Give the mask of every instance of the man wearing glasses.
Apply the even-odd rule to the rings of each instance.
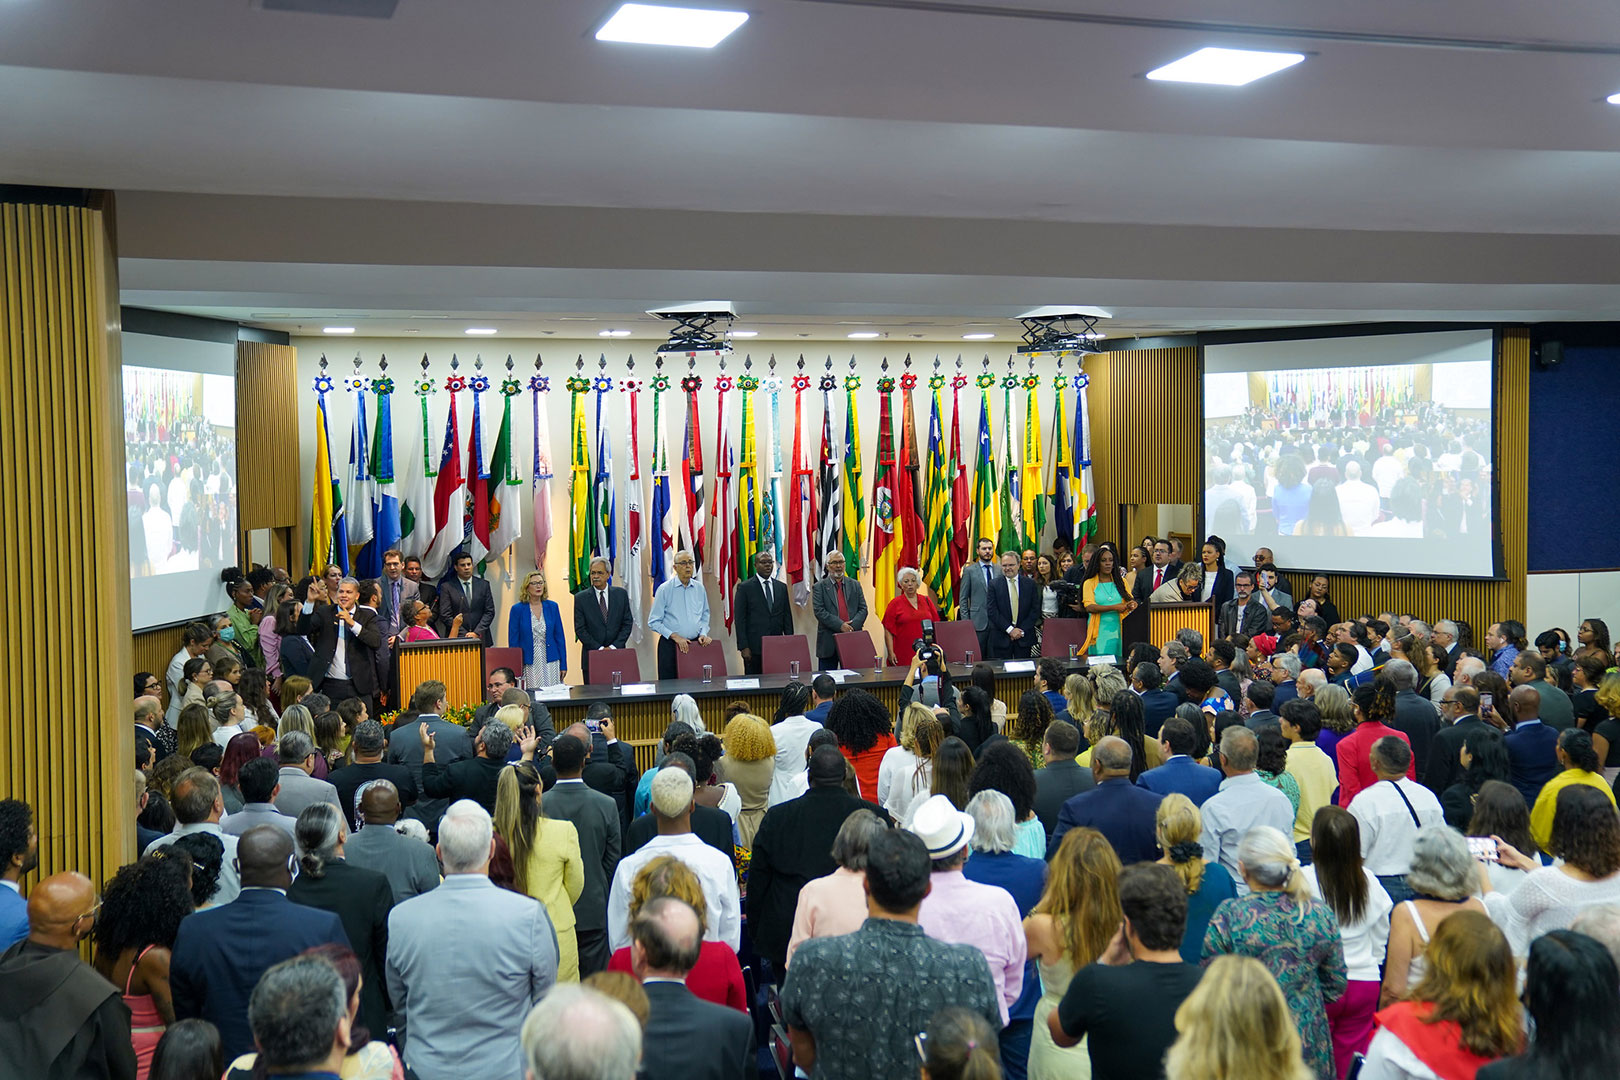
[[[1441,728],[1433,737],[1421,783],[1437,795],[1461,779],[1463,770],[1460,761],[1460,752],[1469,733],[1491,726],[1479,718],[1479,692],[1471,686],[1452,686],[1445,691],[1440,706]]]
[[[31,929],[26,940],[6,953],[0,965],[0,1042],[6,1075],[37,1077],[64,1075],[135,1077],[136,1065],[131,1039],[130,1014],[117,988],[79,959],[78,944],[93,931],[99,905],[92,882],[80,873],[66,872],[47,877],[32,889],[27,906]]]
[[[675,577],[667,580],[657,588],[646,626],[659,636],[657,647],[658,679],[678,678],[677,652],[687,652],[693,643],[703,646],[710,644],[709,629],[710,612],[706,589],[696,575],[696,563],[691,551],[681,551],[674,559]]]

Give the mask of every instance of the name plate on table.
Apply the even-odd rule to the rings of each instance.
[[[651,683],[624,684],[620,689],[623,696],[645,696],[655,694],[657,685]]]
[[[747,690],[759,689],[760,685],[760,679],[755,677],[749,677],[745,678],[727,678],[726,685],[728,689]]]
[[[1105,654],[1103,655],[1090,655],[1086,658],[1088,666],[1111,665],[1117,665],[1118,659],[1115,655]]]
[[[566,685],[561,684],[553,686],[538,688],[530,692],[533,700],[541,702],[547,701],[568,700],[570,696],[570,688]]]
[[[1034,660],[1011,660],[1004,662],[1002,671],[1007,674],[1033,672],[1037,669]]]

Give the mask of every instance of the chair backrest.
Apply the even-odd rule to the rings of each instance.
[[[807,635],[791,635],[767,636],[762,638],[762,674],[787,674],[791,672],[790,663],[794,660],[799,661],[801,675],[813,672]]]
[[[771,1045],[772,1057],[780,1080],[791,1080],[795,1076],[791,1043],[784,1027],[774,1023],[771,1027]]]
[[[876,667],[876,650],[871,636],[865,631],[856,631],[848,633],[839,633],[834,636],[840,666],[849,669],[868,669]]]
[[[586,654],[587,684],[606,685],[612,682],[613,671],[621,672],[621,683],[632,683],[640,681],[639,663],[635,652],[627,649],[597,649]]]
[[[521,648],[501,647],[486,647],[483,651],[483,670],[486,681],[495,669],[504,667],[513,671],[515,675],[521,677],[523,673],[523,657]]]
[[[714,676],[723,677],[728,674],[722,647],[719,642],[713,641],[707,646],[699,645],[694,641],[686,652],[677,651],[677,676],[682,679],[698,679],[702,677],[702,669],[705,664],[712,666]]]
[[[962,663],[967,653],[971,653],[975,661],[986,659],[980,646],[976,630],[971,620],[955,620],[935,624],[936,643],[944,650],[946,659],[950,663]]]
[[[1041,656],[1067,659],[1069,646],[1073,645],[1078,649],[1084,645],[1087,634],[1087,621],[1082,619],[1060,618],[1048,618],[1042,625],[1042,633]]]

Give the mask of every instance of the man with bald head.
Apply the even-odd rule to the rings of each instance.
[[[98,903],[91,880],[78,873],[65,872],[43,879],[31,891],[28,903],[30,933],[0,956],[0,1075],[51,1080],[82,1077],[134,1078],[136,1062],[131,1041],[130,1015],[117,987],[80,960],[77,945],[93,930]]]
[[[271,826],[256,826],[238,838],[237,851],[242,893],[228,904],[191,915],[181,922],[170,965],[170,982],[176,1019],[199,1018],[210,1021],[219,1031],[226,1061],[255,1049],[248,1018],[248,1005],[253,989],[268,968],[309,948],[329,943],[350,944],[337,914],[289,902],[285,893],[292,880],[293,840],[284,830]]]
[[[658,897],[646,903],[631,923],[631,966],[648,997],[649,1013],[644,1035],[643,1074],[647,1080],[731,1080],[757,1077],[757,1062],[753,1025],[747,1013],[697,998],[683,982],[697,962],[703,938],[696,910],[675,897]]]
[[[1512,690],[1508,698],[1509,713],[1515,720],[1513,728],[1507,732],[1505,739],[1510,761],[1510,782],[1524,797],[1528,806],[1534,806],[1543,786],[1562,770],[1556,756],[1558,731],[1540,719],[1541,693],[1534,685],[1520,685]]]
[[[401,814],[401,795],[395,784],[388,779],[374,779],[358,795],[359,828],[351,832],[344,846],[346,861],[351,865],[382,873],[389,880],[395,904],[435,888],[440,882],[439,864],[431,846],[419,840],[399,833],[394,827]]]
[[[1087,827],[1096,829],[1107,838],[1123,864],[1157,860],[1159,856],[1155,824],[1155,814],[1163,795],[1138,786],[1131,777],[1133,758],[1131,747],[1121,738],[1109,735],[1097,743],[1092,754],[1092,768],[1097,786],[1072,797],[1061,808],[1048,850],[1049,859],[1055,854],[1065,834],[1072,828]]]
[[[168,755],[169,751],[159,740],[157,729],[163,722],[163,707],[160,697],[149,695],[136,698],[134,702],[133,715],[135,729],[136,749],[135,759],[137,766],[146,761],[149,754],[154,754],[150,764],[154,764]]]

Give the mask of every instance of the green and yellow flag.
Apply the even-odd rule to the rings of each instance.
[[[846,573],[851,577],[857,577],[863,564],[861,558],[866,509],[861,489],[862,469],[860,435],[855,395],[858,377],[851,376],[846,379],[845,449],[843,473],[842,538],[842,549],[846,559]]]
[[[581,405],[582,391],[575,389],[571,394],[571,452],[569,540],[570,544],[569,587],[571,592],[577,592],[588,584],[593,537],[596,530],[595,486],[592,475],[585,409]]]
[[[1046,521],[1046,496],[1041,447],[1041,430],[1037,397],[1038,380],[1032,375],[1025,382],[1027,394],[1026,415],[1024,430],[1024,452],[1020,485],[1022,512],[1022,544],[1025,549],[1041,550],[1041,541]]]

